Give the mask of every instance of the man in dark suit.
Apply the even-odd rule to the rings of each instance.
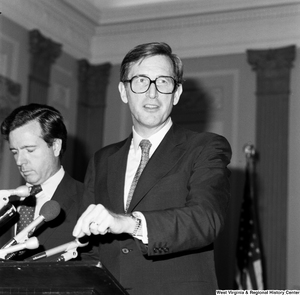
[[[16,108],[4,121],[1,126],[1,132],[4,137],[9,143],[9,148],[13,155],[17,166],[28,187],[41,184],[41,191],[36,194],[32,208],[33,219],[38,218],[40,210],[47,201],[52,200],[57,201],[61,208],[59,215],[51,221],[43,223],[35,229],[33,236],[37,237],[40,245],[38,249],[25,251],[22,255],[16,254],[13,259],[22,260],[32,255],[55,247],[73,240],[72,231],[79,216],[79,210],[81,203],[83,192],[83,184],[75,180],[66,172],[61,164],[61,159],[66,149],[67,131],[62,116],[59,111],[52,107],[46,105],[36,104],[30,104]],[[21,226],[19,218],[22,219],[22,209],[28,209],[25,205],[27,199],[14,203],[20,215],[8,222],[1,230],[1,246],[5,245],[10,239],[16,235]],[[50,256],[48,260],[54,259]]]
[[[94,234],[99,238],[99,259],[130,294],[139,295],[163,294],[168,295],[207,295],[214,294],[218,286],[215,272],[213,244],[224,224],[230,194],[228,165],[231,157],[231,147],[224,137],[210,133],[198,133],[187,130],[173,123],[170,116],[173,106],[178,103],[182,91],[183,73],[181,60],[173,53],[167,44],[154,42],[137,46],[126,55],[122,62],[119,89],[122,102],[128,103],[133,122],[132,134],[124,141],[107,146],[95,153],[89,164],[85,181],[87,188],[85,195],[85,205],[90,204],[79,219],[73,233],[75,237]]]

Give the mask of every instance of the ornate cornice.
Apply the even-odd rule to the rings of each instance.
[[[300,45],[300,1],[292,4],[268,7],[252,8],[252,9],[193,15],[188,17],[175,17],[162,20],[162,19],[110,25],[98,27],[97,32],[92,44],[92,56],[94,62],[101,62],[108,60],[114,63],[119,63],[127,50],[128,50],[135,44],[147,42],[154,40],[162,40],[171,44],[174,50],[182,57],[189,57],[224,54],[244,53],[247,49],[256,48],[267,48],[285,46],[292,44]]]
[[[77,58],[81,58],[83,57],[90,58],[90,50],[92,37],[94,36],[95,30],[95,23],[85,17],[60,0],[7,0],[1,0],[1,12],[3,16],[8,18],[19,24],[29,30],[38,29],[46,36],[63,45],[64,51]]]
[[[63,45],[63,50],[78,59],[86,59],[95,64],[110,62],[114,64],[120,63],[126,51],[136,44],[157,40],[168,42],[177,53],[186,58],[190,57],[211,55],[243,53],[248,49],[280,47],[292,44],[300,46],[300,0],[273,0],[271,5],[269,0],[230,0],[226,1],[220,0],[198,0],[193,2],[177,1],[173,5],[164,3],[150,6],[123,8],[112,14],[111,10],[106,10],[102,13],[92,7],[93,0],[1,0],[1,8],[2,14],[30,30],[38,28],[44,35]]]
[[[257,8],[238,11],[230,11],[204,14],[202,13],[185,16],[172,17],[164,19],[146,20],[135,22],[121,23],[117,23],[109,25],[104,25],[98,26],[96,34],[100,35],[115,35],[127,33],[138,33],[147,31],[187,28],[187,29],[205,25],[217,25],[227,23],[236,23],[251,21],[256,21],[268,19],[272,20],[273,19],[279,20],[286,17],[291,18],[300,16],[300,1],[298,4],[283,6],[276,6],[265,8]]]
[[[144,21],[165,19],[183,17],[188,17],[201,14],[200,15],[224,12],[247,10],[257,8],[261,9],[261,8],[284,5],[294,4],[300,2],[297,0],[243,0],[185,0],[177,0],[143,1],[127,1],[121,0],[112,2],[107,4],[102,1],[94,0],[84,0],[85,8],[84,8],[81,0],[64,0],[80,10],[88,16],[91,17],[91,6],[96,6],[100,12],[99,16],[92,12],[93,19],[96,20],[98,16],[99,25],[110,25],[120,23],[133,23],[139,21]]]

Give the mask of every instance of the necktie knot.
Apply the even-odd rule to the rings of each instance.
[[[31,196],[35,196],[37,194],[42,191],[42,189],[41,185],[34,185],[30,187],[30,194]]]
[[[149,140],[145,139],[144,139],[139,143],[141,144],[139,144],[142,150],[142,153],[148,153],[148,155],[152,144],[151,143]]]

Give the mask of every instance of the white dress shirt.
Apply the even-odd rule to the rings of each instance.
[[[139,146],[140,142],[144,139],[135,131],[134,127],[132,127],[133,136],[130,147],[127,162],[126,172],[125,176],[124,195],[124,208],[125,208],[130,187],[140,162],[141,158],[141,149]],[[173,124],[171,118],[169,117],[164,127],[147,139],[151,142],[151,147],[149,153],[149,160]],[[142,240],[144,244],[148,244],[148,239],[146,221],[142,213],[138,212],[134,212],[142,219],[142,230],[143,236],[139,238]]]
[[[41,183],[42,191],[37,194],[36,197],[36,202],[35,213],[34,218],[38,217],[41,207],[48,201],[52,199],[53,195],[59,184],[63,178],[65,173],[63,166],[61,166],[61,168],[52,176],[48,179],[42,184]]]

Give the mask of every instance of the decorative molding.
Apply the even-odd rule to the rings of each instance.
[[[144,16],[139,19],[134,19],[123,21],[121,16],[113,23],[108,23],[108,24],[101,22],[97,29],[102,30],[103,27],[114,28],[118,26],[126,31],[129,27],[130,32],[139,31],[142,29],[149,29],[165,27],[165,28],[170,27],[194,26],[208,24],[213,24],[237,21],[258,18],[260,19],[288,15],[299,14],[299,10],[300,2],[298,1],[291,3],[286,2],[281,5],[258,6],[242,7],[227,7],[227,0],[226,2],[226,6],[222,5],[223,9],[208,9],[204,10],[195,8],[188,12],[183,13],[184,9],[188,7],[190,3],[181,2],[182,9],[177,10],[171,9],[169,13],[165,12],[160,6],[153,12],[157,16],[149,17],[145,17],[145,12],[140,14]],[[160,11],[164,13],[164,16],[159,16]],[[131,8],[130,11],[135,10]],[[109,33],[113,33],[111,30]]]
[[[80,0],[60,0],[73,7],[78,11],[79,11],[89,19],[93,21],[96,24],[94,25],[99,24],[100,18],[100,11],[97,9],[95,9],[95,6],[91,4],[90,3],[89,1],[85,0],[84,1]]]
[[[163,40],[172,45],[173,50],[181,56],[186,58],[200,56],[215,55],[237,53],[243,53],[250,48],[269,48],[296,44],[300,46],[300,3],[283,6],[255,9],[198,15],[161,20],[119,24],[101,26],[97,28],[97,33],[92,43],[92,62],[97,63],[107,61],[114,63],[120,63],[125,54],[133,45],[154,40]]]
[[[61,55],[62,51],[62,45],[56,42],[40,33],[40,31],[35,29],[29,32],[29,42],[30,62],[30,66],[28,90],[28,101],[33,102],[46,103],[47,101],[49,88],[50,84],[51,68],[55,61]]]
[[[300,0],[292,0],[267,0],[230,0],[226,1],[220,0],[199,0],[162,2],[155,5],[140,5],[132,7],[118,7],[117,11],[109,8],[100,11],[92,4],[97,2],[90,0],[81,1],[77,0],[1,0],[1,9],[2,15],[11,19],[29,30],[38,28],[44,35],[63,45],[64,51],[78,59],[86,59],[95,64],[109,62],[113,64],[120,63],[124,55],[133,45],[154,40],[163,40],[171,44],[173,49],[182,57],[186,58],[200,56],[241,53],[250,48],[268,48],[284,46],[292,44],[300,45]]]
[[[111,67],[111,63],[107,63],[98,65],[94,65],[90,64],[87,60],[79,60],[78,63],[79,98],[79,103],[87,107],[100,108],[104,108],[106,99],[106,90],[109,80],[109,75]]]
[[[252,67],[253,70],[258,72],[267,70],[270,71],[276,71],[279,69],[286,69],[290,70],[296,57],[296,50],[295,46],[290,46],[283,48],[279,48],[267,50],[248,50],[248,62]],[[289,85],[284,84],[285,86],[289,88]],[[281,89],[288,91],[290,89]]]
[[[2,15],[10,19],[29,30],[38,29],[46,36],[63,45],[64,51],[77,58],[90,58],[90,43],[95,31],[95,23],[85,17],[60,0],[53,0],[49,1],[45,0],[1,0],[1,11]]]
[[[31,57],[31,63],[30,61],[31,69],[31,74],[41,77],[46,80],[49,80],[50,74],[50,68],[52,65],[61,54],[62,52],[62,45],[54,41],[49,38],[44,37],[38,30],[33,30],[29,32],[29,50]]]
[[[253,1],[245,0],[183,0],[176,0],[144,1],[127,1],[121,0],[117,1],[111,0],[112,1],[84,0],[85,8],[81,7],[83,6],[82,1],[78,3],[81,0],[65,0],[71,5],[84,13],[89,17],[92,15],[95,20],[98,18],[99,25],[109,25],[121,23],[134,23],[138,21],[144,21],[165,19],[183,17],[189,17],[195,15],[200,15],[241,10],[246,10],[254,8],[261,8],[298,3],[298,0],[251,0]],[[100,12],[98,16],[95,14],[95,7],[96,11]],[[93,9],[94,13],[90,13]]]

